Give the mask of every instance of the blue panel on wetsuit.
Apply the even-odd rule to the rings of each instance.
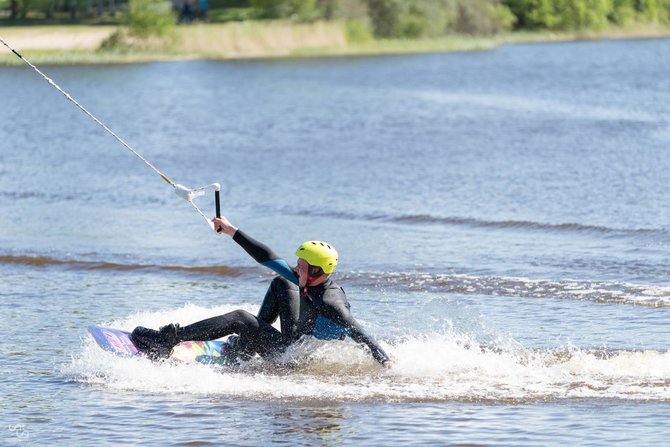
[[[343,325],[337,323],[322,315],[318,315],[314,323],[312,335],[316,338],[325,340],[342,339],[347,335],[351,336],[351,332],[350,329]]]
[[[274,271],[284,278],[298,285],[298,280],[296,275],[294,271],[290,267],[286,261],[282,259],[275,259],[261,263],[262,265],[267,267]]]

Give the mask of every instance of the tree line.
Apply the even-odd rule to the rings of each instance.
[[[267,20],[280,19],[304,22],[319,20],[346,20],[350,34],[382,38],[408,38],[437,37],[455,33],[477,35],[489,35],[511,30],[600,31],[609,26],[624,27],[639,24],[658,24],[670,26],[670,0],[209,0],[210,21],[245,20]],[[0,0],[8,20],[26,19],[31,11],[41,11],[46,18],[54,17],[57,12],[68,13],[71,20],[106,14],[114,16],[128,14],[133,8],[133,3],[162,5],[169,4],[171,0],[104,0],[77,0]]]
[[[397,38],[432,37],[456,33],[479,35],[488,35],[510,30],[600,31],[610,25],[624,27],[639,23],[658,23],[670,27],[670,0],[249,0],[248,4],[263,13],[265,17],[309,19],[313,18],[358,20],[368,26],[377,38]]]

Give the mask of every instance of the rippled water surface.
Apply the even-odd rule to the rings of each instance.
[[[123,328],[190,322],[240,308],[255,312],[272,277],[229,239],[214,235],[202,219],[172,188],[28,67],[0,67],[0,434],[0,445],[368,445],[661,445],[667,441],[670,412],[670,154],[670,43],[669,39],[508,46],[486,52],[373,57],[225,62],[198,61],[109,66],[41,67],[49,76],[177,183],[192,187],[221,182],[224,212],[232,221],[291,261],[296,246],[308,239],[329,240],[339,249],[341,262],[335,279],[346,289],[354,314],[396,360],[396,368],[384,371],[354,341],[328,342],[306,339],[291,348],[276,364],[256,359],[238,369],[118,358],[99,350],[85,330],[92,323]],[[214,213],[211,194],[196,201],[208,213]]]

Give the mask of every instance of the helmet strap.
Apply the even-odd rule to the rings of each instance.
[[[322,268],[316,266],[308,265],[308,270],[306,282],[303,291],[303,297],[308,298],[308,293],[307,291],[313,281],[325,274]]]
[[[308,268],[308,280],[317,278],[324,274],[323,270],[321,267],[309,265]]]

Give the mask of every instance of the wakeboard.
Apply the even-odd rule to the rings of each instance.
[[[173,352],[170,359],[175,359],[187,363],[219,364],[226,365],[233,363],[232,357],[230,354],[230,346],[227,342],[219,340],[213,341],[190,341],[180,343],[174,347]],[[89,325],[88,330],[98,345],[104,350],[112,353],[121,357],[132,357],[142,355],[135,345],[131,341],[129,332],[113,328],[105,327],[94,325]]]

